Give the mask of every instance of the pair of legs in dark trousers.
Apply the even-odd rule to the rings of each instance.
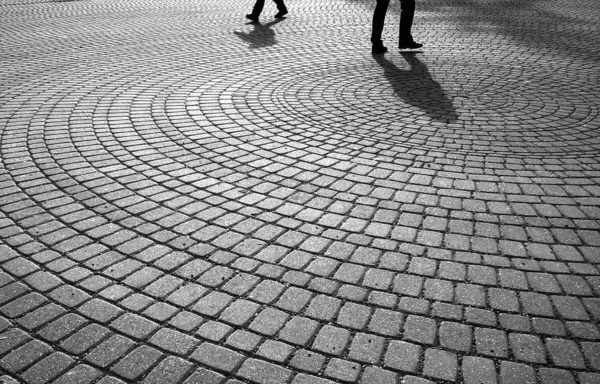
[[[401,12],[399,38],[399,47],[416,48],[414,41],[411,34],[411,30],[413,22],[415,9],[415,0],[400,0],[401,4]],[[381,38],[386,14],[390,0],[378,0],[374,11],[371,41],[374,45],[384,47]]]
[[[252,12],[251,15],[257,18],[259,17],[264,7],[265,1],[266,0],[257,0],[254,7]],[[283,0],[273,0],[277,6],[279,13],[276,15],[280,15],[282,16],[286,14],[287,13],[287,9],[285,5]]]

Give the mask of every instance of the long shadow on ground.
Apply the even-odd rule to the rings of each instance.
[[[402,52],[401,54],[410,66],[409,70],[399,68],[392,62],[383,55],[373,55],[374,59],[384,69],[384,75],[394,90],[394,94],[408,104],[413,106],[423,111],[430,117],[437,120],[447,122],[454,122],[458,119],[458,115],[453,105],[451,100],[438,82],[433,79],[427,67],[417,56],[418,52]]]
[[[249,33],[235,31],[234,33],[241,39],[249,43],[251,49],[263,48],[274,45],[277,43],[275,36],[275,32],[270,28],[274,25],[286,19],[285,18],[281,18],[265,24],[253,23],[254,29]]]

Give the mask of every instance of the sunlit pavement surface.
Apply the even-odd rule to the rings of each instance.
[[[236,0],[0,0],[0,383],[281,383],[304,384],[349,383],[381,384],[466,383],[600,383],[600,3],[596,0],[418,0],[413,35],[425,48],[411,53],[396,50],[400,3],[392,1],[383,34],[389,53],[373,57],[369,40],[374,0],[287,0],[289,17],[276,21],[274,3],[268,0],[259,26],[246,22],[254,1]]]

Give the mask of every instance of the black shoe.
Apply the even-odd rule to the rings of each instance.
[[[388,50],[383,44],[382,42],[377,42],[379,43],[373,43],[372,48],[372,54],[383,54],[387,52]]]
[[[414,41],[406,42],[402,42],[402,40],[399,44],[398,48],[401,49],[417,49],[423,47],[423,44],[418,43]]]
[[[280,18],[281,18],[288,14],[288,10],[286,9],[282,9],[284,10],[280,10],[274,17],[279,19]]]
[[[254,16],[253,14],[249,14],[245,16],[247,17],[246,18],[254,22],[254,23],[258,23],[259,21],[259,20],[258,16]]]

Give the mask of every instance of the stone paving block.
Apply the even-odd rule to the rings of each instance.
[[[597,383],[600,378],[600,373],[583,372],[579,372],[578,375],[579,382],[582,384],[590,384]]]
[[[406,295],[415,297],[420,295],[424,282],[424,278],[417,276],[406,274],[398,274],[394,282],[393,291],[401,295]]]
[[[229,334],[230,334],[233,328],[225,324],[211,320],[204,323],[200,326],[196,332],[197,335],[204,338],[215,342],[219,342],[225,338]]]
[[[196,339],[178,331],[169,329],[162,328],[151,337],[148,341],[151,344],[167,351],[181,355],[187,355],[198,343]]]
[[[316,373],[320,372],[325,363],[326,359],[324,355],[307,350],[301,349],[297,351],[289,362],[290,366],[303,371],[309,372]]]
[[[60,344],[61,348],[70,353],[75,355],[79,355],[91,348],[111,332],[108,329],[102,326],[95,324],[90,324],[65,340]]]
[[[581,351],[575,342],[571,340],[561,339],[553,339],[547,338],[545,341],[546,346],[551,359],[554,364],[560,367],[577,368],[581,369],[585,367],[585,363]]]
[[[462,375],[465,384],[494,384],[498,383],[498,377],[493,360],[477,357],[465,356],[462,361]]]
[[[173,383],[180,382],[193,368],[193,364],[178,357],[168,356],[157,365],[144,379],[144,383],[152,384]]]
[[[242,351],[249,352],[253,350],[260,344],[262,339],[259,335],[249,332],[242,330],[237,330],[228,337],[226,341],[226,345]]]
[[[292,384],[334,384],[334,382],[327,379],[322,378],[315,376],[301,373],[296,375],[292,381]]]
[[[533,368],[527,365],[515,363],[504,361],[502,361],[500,365],[500,384],[534,384],[537,382],[535,372]]]
[[[250,293],[249,298],[256,301],[267,304],[273,302],[279,295],[284,289],[283,284],[272,280],[264,280],[258,284],[254,290]]]
[[[435,320],[424,317],[413,315],[408,315],[404,324],[404,339],[426,344],[433,345],[436,339],[437,333],[437,326]]]
[[[178,310],[177,308],[171,305],[161,302],[156,302],[142,312],[142,315],[147,317],[155,321],[162,322],[167,320],[175,314]]]
[[[216,291],[212,291],[206,295],[201,298],[192,308],[193,311],[198,313],[202,315],[213,317],[220,313],[233,299],[233,297],[229,295]]]
[[[74,307],[80,304],[90,298],[90,295],[81,290],[67,285],[63,285],[50,292],[49,296],[60,303],[68,307]]]
[[[430,348],[425,351],[425,358],[423,372],[424,375],[432,378],[450,381],[456,381],[458,362],[457,356],[453,353],[437,349]]]
[[[491,286],[497,285],[497,278],[496,273],[494,269],[490,267],[478,265],[473,265],[471,264],[467,266],[467,274],[469,282],[476,284],[481,284]]]
[[[312,345],[313,349],[329,354],[338,356],[342,354],[348,342],[350,335],[349,331],[344,328],[335,327],[330,325],[324,325],[317,334]]]
[[[223,312],[220,316],[220,320],[232,325],[241,326],[245,324],[259,311],[260,307],[259,305],[253,302],[241,299],[239,299],[231,303]]]
[[[87,384],[91,383],[95,381],[101,376],[101,372],[87,365],[83,364],[79,364],[74,367],[66,372],[61,376],[54,380],[53,383],[60,384]]]
[[[356,382],[360,374],[361,368],[359,364],[340,359],[333,358],[328,363],[324,373],[328,377],[346,382]]]
[[[198,259],[194,259],[179,267],[174,273],[178,276],[185,279],[195,279],[197,278],[210,268],[212,264],[204,260]],[[152,273],[157,273],[158,269],[152,269]]]
[[[543,344],[539,337],[533,335],[512,333],[509,336],[510,346],[514,356],[518,360],[533,363],[539,363],[543,364],[546,363],[546,352]]]
[[[166,300],[175,305],[186,307],[195,302],[209,291],[204,287],[194,283],[189,283],[182,286],[167,297]]]
[[[413,376],[407,375],[402,378],[401,384],[433,384],[434,382],[429,380]]]
[[[508,312],[518,312],[520,308],[519,303],[518,297],[515,291],[504,289],[494,288],[490,288],[487,292],[490,305],[494,309],[500,310]]]
[[[193,330],[199,325],[203,322],[203,318],[197,315],[187,311],[180,312],[169,320],[169,325],[170,324],[179,329],[188,332]]]
[[[556,276],[557,280],[566,294],[570,295],[583,296],[589,296],[593,295],[592,289],[585,279],[581,276],[566,275],[560,274]]]
[[[532,322],[534,331],[541,334],[559,336],[566,336],[567,332],[565,326],[563,322],[559,320],[543,318],[533,318]]]
[[[159,325],[138,315],[125,313],[121,316],[111,323],[110,327],[133,338],[140,339],[144,339],[158,328]]]
[[[367,329],[371,332],[387,336],[397,336],[402,328],[404,321],[404,316],[401,312],[378,308],[374,312],[368,325]]]
[[[229,349],[206,342],[202,344],[192,353],[191,358],[214,369],[227,373],[234,371],[238,367],[244,359],[244,356]]]
[[[406,372],[416,373],[419,368],[419,362],[421,357],[422,349],[419,345],[414,344],[402,341],[398,341],[392,340],[388,346],[384,358],[384,367],[386,367]]]
[[[409,260],[408,256],[400,253],[394,252],[386,252],[380,258],[378,266],[385,269],[401,272],[405,270]]]
[[[65,354],[58,352],[52,354],[37,362],[20,375],[25,382],[31,383],[40,384],[49,382],[65,371],[74,363],[73,359]]]
[[[371,291],[367,299],[367,303],[374,305],[377,307],[392,308],[396,307],[397,301],[398,298],[396,294],[378,291]]]
[[[262,384],[274,384],[286,382],[291,378],[292,374],[290,370],[280,367],[276,365],[259,360],[253,359],[247,359],[238,370],[237,374],[243,378]]]
[[[306,316],[319,320],[326,321],[330,321],[334,318],[338,311],[341,306],[341,301],[337,299],[330,297],[326,295],[318,295],[311,301],[306,310]]]
[[[239,273],[230,280],[222,287],[224,291],[233,295],[241,296],[245,294],[255,287],[260,281],[258,277],[245,273]]]
[[[38,333],[41,337],[49,341],[54,342],[74,333],[78,329],[86,324],[88,322],[82,317],[72,313],[68,313],[51,323],[44,326]]]
[[[126,352],[132,348],[136,344],[131,340],[119,335],[114,335],[101,343],[85,356],[85,360],[86,360],[96,366],[104,368],[125,355]]]
[[[302,346],[306,346],[308,342],[313,336],[318,326],[317,322],[313,320],[298,316],[294,316],[285,325],[283,329],[280,331],[279,338],[290,343]]]
[[[572,373],[568,371],[559,369],[551,368],[540,368],[539,371],[540,382],[543,384],[557,383],[572,384],[576,383],[575,379]]]
[[[338,298],[343,299],[360,302],[365,300],[368,296],[368,291],[364,288],[352,285],[344,284],[339,289],[336,295]]]
[[[508,357],[508,344],[505,332],[498,330],[486,328],[481,328],[477,327],[474,332],[475,336],[476,350],[480,354],[497,357]]]
[[[249,328],[254,331],[264,335],[271,336],[277,333],[287,321],[290,317],[286,313],[275,309],[267,308],[258,314],[250,324]]]
[[[367,268],[363,266],[355,264],[347,264],[345,263],[340,265],[340,266],[333,276],[333,279],[344,283],[357,284],[363,277]]]
[[[288,344],[279,341],[271,340],[267,340],[263,343],[262,343],[257,352],[258,355],[264,358],[281,364],[291,355],[294,350],[294,347]]]
[[[137,380],[154,366],[162,356],[162,353],[153,348],[144,345],[135,349],[129,353],[110,369],[111,371],[127,380]]]
[[[582,339],[595,340],[600,340],[600,331],[596,325],[586,322],[579,322],[569,321],[565,323],[569,334],[576,338]]]
[[[47,299],[39,293],[32,292],[18,298],[6,304],[0,308],[0,313],[9,318],[15,318],[20,316],[26,313],[34,310],[47,302]]]
[[[358,330],[364,329],[370,317],[371,313],[371,308],[363,305],[349,302],[345,304],[341,309],[337,317],[336,323],[341,326],[350,328]]]
[[[186,384],[221,384],[225,382],[225,376],[213,371],[202,368],[199,368],[189,376],[183,383]]]
[[[0,345],[0,355],[10,351],[14,349],[25,342],[30,340],[30,336],[22,330],[15,328],[11,328],[5,332],[0,335],[2,343]]]
[[[138,293],[134,293],[124,298],[124,299],[119,302],[120,306],[124,307],[130,311],[137,312],[143,310],[151,305],[155,302],[152,298],[146,295]],[[120,296],[125,296],[131,291],[127,290],[122,292],[115,293]]]
[[[402,312],[412,313],[414,314],[425,315],[429,313],[430,305],[430,301],[423,299],[418,299],[410,297],[402,297],[399,302],[397,308]]]
[[[575,297],[563,296],[552,296],[551,299],[558,312],[563,318],[573,320],[589,320],[589,317],[584,307],[579,299]]]
[[[523,272],[506,269],[500,269],[498,272],[498,276],[500,284],[503,288],[511,289],[526,290],[528,289],[528,286],[526,276]]]
[[[519,297],[521,301],[521,304],[525,312],[530,315],[537,315],[549,317],[554,317],[554,311],[552,305],[548,296],[531,292],[520,292]]]
[[[413,274],[424,276],[428,276],[430,277],[434,276],[437,268],[437,263],[433,260],[425,258],[419,257],[415,257],[411,259],[408,270],[408,273]]]
[[[370,367],[365,368],[361,377],[360,382],[362,384],[393,384],[397,383],[398,375],[394,372],[379,368],[381,367],[370,366]]]
[[[459,351],[468,352],[471,350],[472,336],[472,331],[470,326],[452,322],[445,322],[447,321],[441,323],[439,330],[439,341],[441,346],[445,348]]]
[[[351,359],[366,363],[374,364],[378,362],[382,355],[384,347],[384,338],[363,333],[359,333],[354,336],[351,344],[348,357]]]
[[[458,283],[456,287],[455,296],[456,294],[456,302],[459,304],[469,305],[471,306],[484,307],[486,304],[486,299],[485,290],[482,286],[471,284]]]
[[[38,271],[30,275],[23,280],[34,289],[42,292],[46,292],[55,288],[62,283],[61,279],[49,272],[45,271]]]
[[[453,301],[454,295],[454,288],[452,282],[446,280],[436,279],[425,279],[424,290],[424,295],[426,299],[443,301],[447,301],[449,302]]]
[[[596,342],[581,342],[583,353],[589,364],[592,368],[596,370],[600,370],[600,343]]]
[[[52,348],[46,344],[37,340],[33,340],[15,349],[0,359],[0,367],[8,373],[15,373],[25,368],[52,351]]]

